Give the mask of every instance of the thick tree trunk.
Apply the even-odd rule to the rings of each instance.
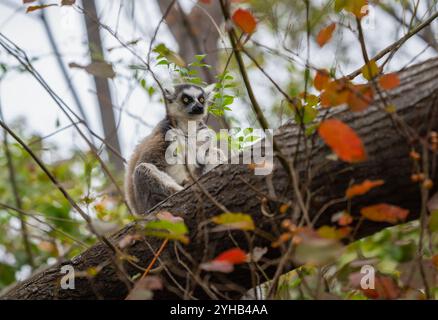
[[[311,157],[312,168],[321,168],[314,175],[311,190],[313,194],[309,212],[311,216],[331,200],[341,198],[351,181],[361,181],[365,179],[385,179],[385,185],[354,201],[352,213],[357,216],[359,207],[383,202],[397,205],[410,210],[409,219],[417,219],[421,205],[419,185],[411,182],[412,163],[409,157],[411,146],[397,131],[388,115],[375,105],[359,114],[339,109],[332,113],[353,127],[365,143],[369,158],[367,162],[354,165],[326,159],[331,151],[319,141]],[[160,256],[158,264],[165,265],[158,273],[164,282],[164,289],[155,292],[155,298],[160,299],[166,298],[185,297],[182,292],[186,285],[193,284],[188,271],[205,280],[208,275],[209,288],[198,287],[190,293],[197,298],[209,298],[209,290],[220,291],[224,296],[236,298],[245,290],[253,286],[248,265],[239,266],[230,274],[205,273],[196,271],[201,259],[211,259],[224,250],[234,247],[236,242],[246,250],[247,240],[241,231],[208,233],[208,242],[204,242],[205,220],[222,212],[205,196],[196,191],[195,185],[173,196],[154,209],[154,213],[164,210],[183,217],[190,230],[191,243],[186,246],[170,242]],[[54,266],[18,285],[7,293],[3,298],[14,299],[92,299],[98,297],[110,299],[123,299],[129,291],[119,279],[109,258],[109,251],[100,243],[70,261]],[[261,210],[260,192],[268,194],[269,186],[266,176],[257,176],[245,165],[222,165],[202,177],[199,181],[211,195],[233,212],[243,212],[251,214],[258,228],[270,234],[279,234],[274,226],[286,216],[267,217]],[[391,100],[397,107],[397,115],[423,136],[428,129],[438,130],[438,60],[431,60],[401,72],[402,85],[390,93]],[[60,266],[70,264],[78,271],[99,265],[104,267],[92,280],[77,278],[75,290],[59,290]],[[152,260],[155,252],[162,244],[163,240],[148,237],[134,243],[128,250],[130,255],[137,257],[137,264],[146,267]],[[290,156],[296,152],[297,130],[290,124],[279,129],[276,138],[284,153]],[[276,160],[272,181],[277,195],[287,192],[286,196],[291,197],[287,187],[289,178]],[[388,226],[387,224],[367,222],[361,225],[357,237],[368,235]],[[254,245],[269,248],[266,258],[275,259],[281,255],[280,250],[272,249],[269,242],[260,237],[254,237]],[[134,224],[126,227],[111,238],[115,245],[127,235],[140,229]],[[327,224],[339,207],[334,206],[329,208],[319,220],[318,225]],[[303,169],[306,157],[300,148],[296,163],[297,169]],[[125,262],[126,273],[133,275],[140,271]],[[276,268],[266,266],[264,272],[271,278]],[[438,177],[435,170],[433,179],[436,183]],[[180,286],[175,285],[175,280]]]

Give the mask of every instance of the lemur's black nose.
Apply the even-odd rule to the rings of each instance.
[[[204,106],[197,104],[195,104],[191,109],[189,113],[189,114],[196,115],[203,114],[204,110]]]

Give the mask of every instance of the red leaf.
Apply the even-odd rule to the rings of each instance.
[[[404,221],[409,214],[409,210],[404,209],[399,207],[387,204],[378,204],[372,206],[366,207],[361,209],[361,214],[369,220],[377,222],[386,222],[395,224],[399,221]]]
[[[395,88],[399,86],[400,85],[400,81],[399,77],[397,73],[389,73],[391,74],[387,74],[380,77],[379,82],[381,87],[386,90],[390,90]]]
[[[257,22],[255,18],[251,12],[247,10],[239,8],[234,13],[232,17],[232,19],[237,26],[244,32],[250,34],[254,32],[257,25]]]
[[[351,199],[355,196],[366,194],[368,192],[373,188],[380,186],[384,184],[384,181],[382,180],[370,181],[372,180],[366,180],[360,184],[357,184],[350,187],[346,190],[346,197]]]
[[[202,269],[208,271],[214,271],[218,272],[229,273],[233,271],[235,264],[241,264],[247,262],[247,256],[245,252],[238,248],[234,248],[226,251],[222,253],[214,259],[208,262],[202,263],[201,266]]]
[[[234,248],[226,251],[222,253],[213,260],[213,261],[218,262],[225,262],[233,264],[240,264],[246,262],[246,253],[242,250],[238,248]]]
[[[338,224],[341,226],[346,226],[350,225],[353,221],[353,219],[351,215],[347,213],[344,213],[343,215],[339,217]]]
[[[336,28],[336,23],[333,23],[321,30],[317,36],[316,40],[319,46],[322,47],[331,39]]]
[[[359,162],[366,160],[367,156],[362,142],[353,129],[341,121],[336,119],[330,119],[322,122],[319,128],[319,134],[326,144],[330,146],[340,159],[346,162],[352,163]]]

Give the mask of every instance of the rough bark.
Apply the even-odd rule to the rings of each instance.
[[[350,182],[368,179],[384,179],[386,184],[355,200],[352,213],[357,215],[359,207],[383,202],[397,205],[410,210],[409,219],[417,219],[421,205],[419,185],[411,182],[412,164],[409,155],[411,147],[395,128],[387,114],[374,105],[364,112],[354,113],[341,109],[333,110],[333,115],[349,124],[363,139],[370,159],[363,163],[351,165],[338,161],[327,160],[330,150],[319,141],[312,155],[311,162],[316,169],[311,187],[313,198],[310,208],[310,216],[314,215],[328,201],[342,197]],[[245,249],[247,241],[241,231],[209,233],[209,239],[206,247],[203,241],[203,233],[205,220],[222,212],[205,195],[195,192],[197,186],[192,186],[173,196],[154,209],[154,213],[166,210],[183,217],[190,230],[191,244],[184,246],[170,242],[161,254],[159,262],[165,265],[159,273],[164,282],[164,289],[155,292],[155,299],[183,297],[181,290],[175,288],[174,279],[184,287],[187,283],[187,267],[194,272],[202,257],[211,259],[219,253],[234,246],[234,240]],[[12,299],[92,299],[98,297],[110,299],[123,299],[129,291],[116,275],[115,269],[109,261],[109,254],[104,245],[99,243],[70,261],[54,266],[18,285],[7,293],[3,298]],[[255,176],[247,165],[222,165],[202,177],[199,181],[211,195],[233,212],[243,212],[251,214],[258,228],[268,233],[276,233],[273,221],[278,222],[285,217],[277,215],[270,218],[262,213],[260,197],[254,188],[268,194],[268,184],[265,176]],[[422,136],[429,129],[438,130],[438,58],[400,72],[402,85],[390,93],[391,100],[397,107],[397,114]],[[252,283],[247,265],[241,265],[231,274],[199,273],[202,278],[209,276],[209,283],[214,285],[223,295],[234,298],[239,297],[243,289],[251,289]],[[76,290],[58,290],[58,283],[61,276],[60,269],[63,264],[72,264],[77,272],[98,265],[104,266],[101,272],[91,280],[82,278],[76,279]],[[147,266],[153,258],[153,252],[160,247],[163,240],[148,237],[134,243],[127,251],[138,259],[137,265]],[[290,156],[295,155],[297,136],[297,130],[291,123],[277,130],[276,138],[284,153]],[[276,160],[272,181],[277,194],[292,195],[288,188],[288,176]],[[361,225],[357,237],[368,235],[388,226],[388,224],[368,222]],[[270,248],[271,243],[256,236],[255,245],[269,247],[266,258],[275,259],[280,256],[280,250]],[[136,232],[138,226],[132,224],[113,235],[111,239],[115,245],[128,234]],[[335,206],[329,208],[319,220],[318,225],[326,224],[339,208]],[[304,161],[306,157],[300,148],[295,165],[300,169],[300,174],[304,174]],[[179,249],[179,256],[185,263],[177,262],[176,249],[182,247],[194,259],[189,261]],[[208,298],[206,291],[198,286],[192,293],[196,298]],[[132,275],[139,272],[135,268],[125,263],[126,272]],[[270,277],[275,269],[267,266],[264,271]],[[438,177],[436,169],[432,178],[436,182]]]

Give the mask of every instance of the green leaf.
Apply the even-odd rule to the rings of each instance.
[[[254,142],[260,139],[260,137],[252,135],[250,136],[249,136],[245,138],[245,142]]]
[[[306,107],[299,108],[297,113],[296,111],[295,116],[295,121],[299,124],[304,124],[306,125],[311,123],[314,121],[318,114],[318,110],[316,108],[308,106],[304,106]]]
[[[254,129],[252,128],[245,128],[243,132],[245,136],[253,133]]]
[[[145,79],[141,79],[140,81],[140,85],[141,85],[143,89],[146,89],[146,80]]]
[[[318,125],[316,124],[314,125],[308,126],[305,131],[305,134],[307,137],[312,135],[314,134],[318,127]]]
[[[195,55],[195,59],[198,61],[203,61],[205,59],[206,55],[207,54],[198,54],[200,55]]]
[[[150,86],[147,90],[149,97],[152,97],[156,91],[154,87],[152,86]]]
[[[189,242],[188,236],[187,238],[188,229],[184,222],[182,221],[175,222],[166,220],[155,220],[147,223],[145,226],[146,235],[161,238],[172,240],[176,240],[186,244]]]
[[[145,229],[148,230],[157,229],[166,230],[174,234],[176,234],[180,235],[188,233],[188,229],[184,222],[183,221],[175,222],[164,220],[153,220],[155,221],[151,221],[146,224]]]
[[[165,44],[161,43],[156,46],[153,50],[153,52],[157,53],[158,55],[157,59],[165,58],[169,64],[169,62],[173,63],[178,66],[183,67],[186,65],[185,61],[175,52],[167,48]],[[166,63],[159,63],[156,65],[164,64]]]
[[[318,96],[312,94],[308,94],[306,97],[307,106],[310,107],[312,107],[316,106],[319,102],[319,97],[316,97]]]
[[[157,65],[164,65],[169,66],[170,63],[166,60],[161,60],[159,61],[158,61]]]

